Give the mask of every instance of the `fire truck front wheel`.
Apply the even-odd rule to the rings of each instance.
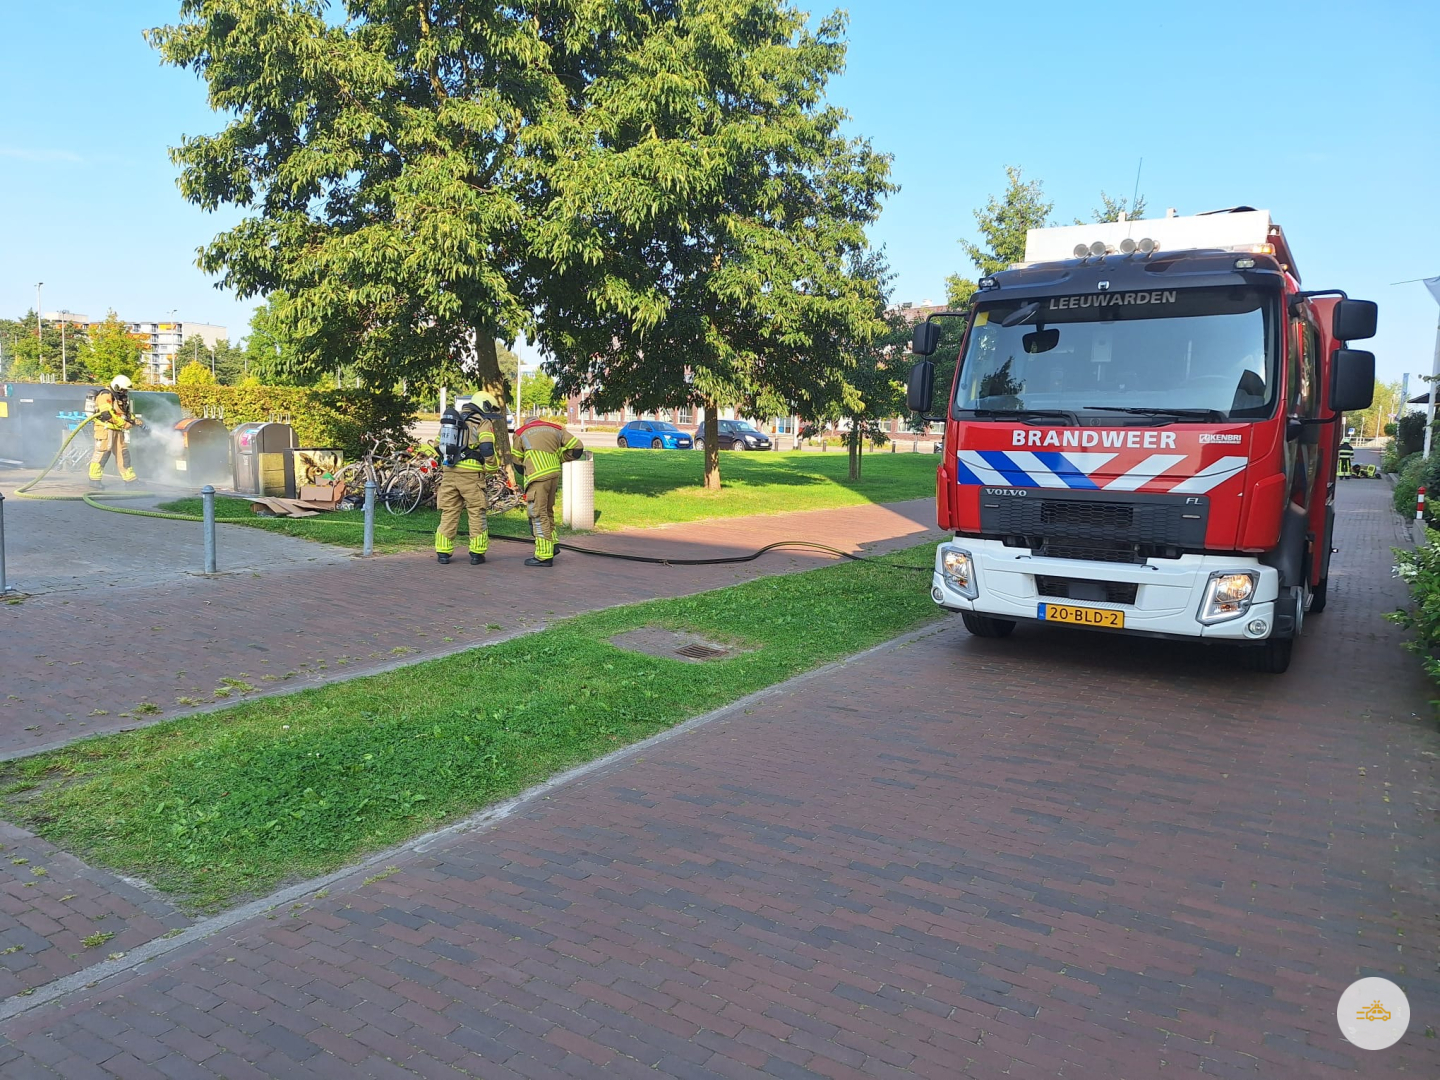
[[[1245,647],[1240,650],[1243,666],[1252,671],[1273,674],[1283,674],[1288,668],[1291,658],[1294,638],[1272,638],[1260,645]]]
[[[967,630],[973,635],[984,638],[1003,638],[1009,636],[1015,628],[1016,622],[1012,620],[1000,619],[977,614],[972,612],[965,611],[961,612],[962,620]]]

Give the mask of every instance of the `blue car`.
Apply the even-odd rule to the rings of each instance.
[[[621,448],[634,447],[643,447],[657,449],[689,449],[693,447],[692,437],[668,422],[658,421],[637,420],[627,423],[617,434],[617,446]]]

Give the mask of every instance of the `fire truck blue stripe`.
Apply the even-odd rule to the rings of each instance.
[[[1031,477],[1017,466],[1004,452],[996,451],[981,451],[979,456],[1004,477],[1007,483],[1014,486],[1031,487],[1039,486]]]
[[[1036,452],[1035,457],[1073,489],[1098,490],[1098,486],[1063,454],[1058,452]]]
[[[957,454],[956,462],[957,474],[957,481],[958,485],[982,486],[983,482],[965,463]]]

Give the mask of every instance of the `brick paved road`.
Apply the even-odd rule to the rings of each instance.
[[[579,612],[659,597],[685,595],[768,574],[822,565],[832,557],[811,552],[775,552],[754,563],[712,567],[659,567],[562,553],[552,571],[525,570],[528,545],[495,541],[486,565],[472,568],[464,559],[443,568],[424,552],[361,560],[285,563],[259,572],[183,578],[138,588],[40,595],[15,606],[0,606],[4,691],[0,705],[0,759],[194,710],[194,705],[250,696],[235,683],[261,691],[311,685],[466,648]],[[585,546],[659,556],[693,558],[744,554],[786,537],[815,540],[846,550],[887,551],[919,542],[934,532],[933,504],[927,499],[900,503],[716,521],[584,538]],[[122,543],[131,527],[143,530],[157,522],[85,510],[114,524]],[[329,550],[307,542],[289,540],[303,550]]]
[[[1155,1077],[1173,1074],[1242,1077],[1433,1076],[1440,1072],[1440,1039],[1424,1037],[1440,1013],[1434,914],[1437,738],[1424,684],[1381,612],[1398,602],[1385,548],[1403,537],[1381,484],[1345,487],[1331,606],[1285,678],[1239,673],[1224,653],[1049,629],[1023,629],[1007,642],[971,640],[956,626],[869,655],[641,751],[631,759],[538,797],[485,832],[443,836],[383,873],[363,869],[300,908],[246,921],[90,990],[12,1017],[0,1027],[0,1074],[10,1077],[757,1077]],[[1367,1054],[1342,1041],[1333,1017],[1341,988],[1370,973],[1392,977],[1410,993],[1411,1033],[1393,1049]]]

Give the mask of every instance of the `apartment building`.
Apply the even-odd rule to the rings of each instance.
[[[190,358],[183,354],[182,347],[188,339],[199,337],[207,348],[214,348],[218,340],[229,337],[225,326],[183,321],[141,321],[127,323],[129,331],[146,339],[147,343],[141,358],[146,367],[148,380],[153,383],[169,383]]]

